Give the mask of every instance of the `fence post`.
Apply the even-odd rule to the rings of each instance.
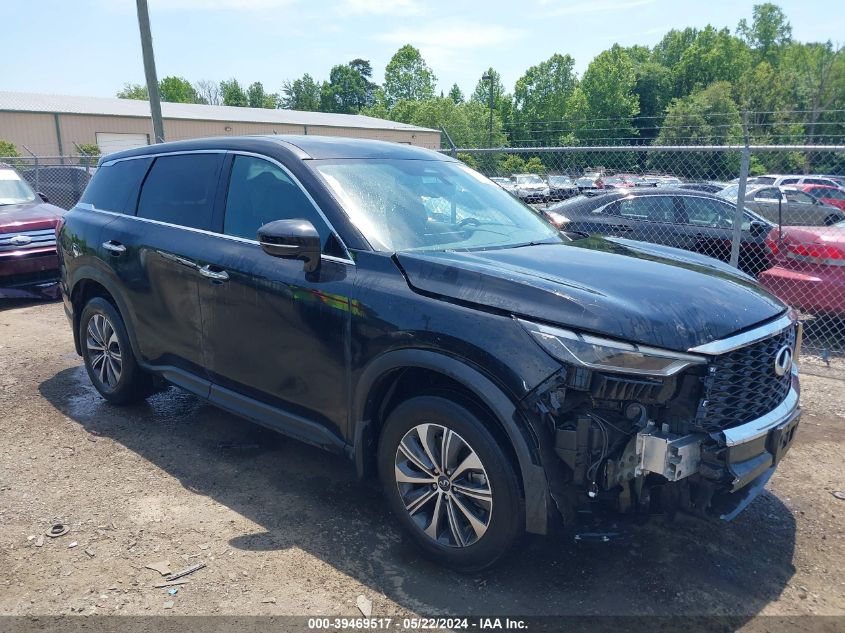
[[[40,190],[40,177],[39,160],[37,156],[25,145],[21,146],[32,156],[34,161],[35,179],[35,188],[37,194]]]
[[[733,232],[731,246],[730,265],[736,268],[739,268],[739,260],[740,248],[742,237],[742,227],[744,219],[744,203],[749,169],[750,157],[750,152],[748,132],[748,113],[747,110],[743,112],[743,127],[744,145],[742,150],[735,215],[733,223]]]
[[[453,158],[457,158],[457,147],[454,143],[450,136],[445,127],[441,125],[440,128],[446,139],[450,147],[450,154]]]

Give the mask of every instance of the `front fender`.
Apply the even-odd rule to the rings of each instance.
[[[517,458],[524,489],[526,509],[526,531],[545,535],[547,528],[547,501],[549,497],[545,472],[541,463],[535,434],[530,427],[530,423],[512,400],[494,383],[477,369],[461,360],[436,351],[417,349],[402,349],[387,352],[373,360],[364,368],[354,389],[352,407],[353,444],[352,449],[357,472],[362,477],[366,474],[369,457],[375,449],[372,425],[372,406],[370,395],[384,377],[396,369],[419,368],[439,373],[459,383],[478,397],[496,417],[509,439]]]

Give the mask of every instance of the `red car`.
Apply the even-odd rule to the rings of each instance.
[[[817,313],[845,315],[845,221],[833,226],[783,227],[781,234],[776,227],[769,233],[766,242],[771,251],[773,267],[759,274],[759,282],[771,292],[792,306]]]
[[[11,166],[0,163],[0,298],[21,297],[58,296],[59,267],[56,249],[56,226],[63,216],[64,210],[48,203],[45,199],[34,192],[31,188]]]
[[[830,185],[812,184],[805,184],[803,185],[797,185],[799,189],[819,200],[821,202],[828,205],[833,206],[845,211],[845,190]]]

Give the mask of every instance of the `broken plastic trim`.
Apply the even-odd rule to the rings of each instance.
[[[606,339],[524,320],[517,319],[540,346],[552,356],[560,361],[600,370],[621,373],[665,377],[671,376],[694,364],[703,364],[707,362],[705,357]]]

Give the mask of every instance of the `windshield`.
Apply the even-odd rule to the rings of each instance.
[[[516,180],[517,184],[545,184],[543,180],[539,176],[535,175],[517,175]]]
[[[19,175],[14,171],[10,169],[0,169],[0,205],[9,205],[33,202],[35,199],[35,194],[27,183],[21,179]]]
[[[417,250],[470,250],[517,246],[539,242],[563,242],[559,232],[532,210],[486,178],[457,161],[386,160],[321,160],[311,163],[338,199],[353,223],[363,234],[374,249],[384,251]]]
[[[727,199],[731,199],[736,200],[738,193],[739,185],[730,185],[715,194],[721,197]]]

